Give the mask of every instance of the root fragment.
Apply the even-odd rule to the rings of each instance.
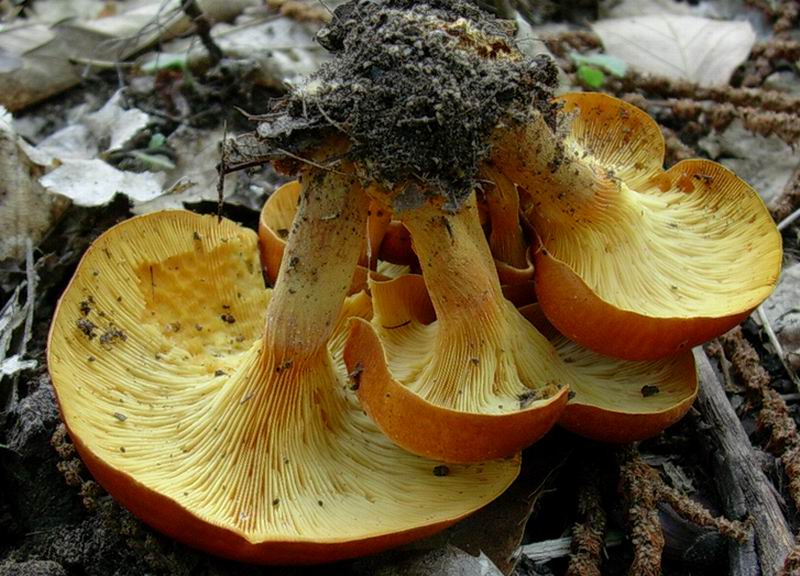
[[[603,505],[598,477],[595,471],[586,466],[584,476],[588,480],[580,489],[578,497],[578,514],[582,521],[577,522],[574,526],[572,532],[571,554],[566,576],[600,576],[600,571],[607,518]]]
[[[664,537],[658,515],[659,487],[661,481],[656,471],[642,460],[635,448],[629,447],[620,451],[620,490],[626,510],[626,520],[629,526],[630,534],[634,549],[634,557],[628,573],[632,576],[659,576],[661,572],[661,559],[664,546]]]
[[[635,447],[630,446],[620,450],[618,457],[620,468],[620,483],[619,488],[626,510],[626,516],[634,549],[634,558],[629,571],[630,576],[639,575],[648,576],[661,574],[661,557],[664,546],[664,537],[658,515],[658,505],[662,503],[670,505],[677,514],[689,521],[702,526],[715,529],[728,538],[740,542],[745,542],[749,529],[745,524],[714,516],[700,504],[665,483],[657,471],[644,462]]]
[[[800,437],[795,423],[785,402],[775,390],[770,387],[771,378],[761,364],[758,354],[744,337],[739,326],[721,337],[720,341],[727,357],[731,361],[733,374],[737,378],[745,385],[750,399],[760,407],[757,419],[758,428],[769,434],[766,447],[780,460],[789,481],[788,491],[796,507],[800,508]]]

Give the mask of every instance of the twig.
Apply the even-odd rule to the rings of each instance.
[[[22,340],[20,344],[19,353],[22,357],[27,351],[27,345],[32,336],[32,330],[34,318],[35,298],[36,288],[38,278],[34,266],[33,250],[32,241],[29,236],[26,240],[26,278],[27,282],[26,291],[26,306],[27,310]]]
[[[798,208],[781,221],[777,226],[778,231],[783,231],[796,221],[800,216],[800,208]]]
[[[333,166],[339,163],[339,160],[335,160],[325,165],[315,162],[311,160],[292,153],[286,150],[279,148],[275,148],[274,150],[282,155],[289,157],[300,162],[322,170],[331,172],[340,175],[345,175],[345,173],[334,169]]]
[[[192,20],[195,25],[198,36],[209,54],[212,66],[217,64],[223,59],[223,53],[221,49],[212,38],[210,33],[211,27],[209,20],[198,6],[195,0],[184,0],[182,3],[182,8],[185,14]]]
[[[794,385],[796,390],[800,391],[800,379],[789,362],[787,355],[780,342],[770,322],[763,309],[763,305],[759,305],[756,310],[756,314],[760,321],[770,343],[773,347],[775,352],[778,356],[783,367]]]
[[[546,562],[558,558],[566,557],[570,554],[572,538],[570,536],[561,538],[541,541],[524,545],[520,549],[521,553],[534,562]]]
[[[665,543],[658,512],[659,495],[657,487],[659,478],[656,472],[642,461],[635,447],[630,446],[619,449],[618,456],[620,468],[619,492],[625,507],[625,517],[633,547],[634,556],[628,573],[632,576],[660,576],[662,554]]]
[[[734,374],[746,385],[748,391],[760,405],[757,417],[757,423],[759,427],[766,430],[770,435],[767,446],[780,459],[789,480],[788,490],[796,506],[800,508],[800,437],[795,423],[785,403],[777,392],[771,388],[771,377],[761,364],[758,354],[742,335],[741,328],[736,328],[719,338],[724,350],[731,362]]]
[[[546,540],[524,545],[520,548],[520,552],[529,559],[535,562],[547,562],[551,560],[568,556],[571,550],[572,536],[567,536],[561,538]],[[610,548],[618,546],[625,542],[623,535],[618,532],[610,532],[603,541],[603,548]]]
[[[225,169],[227,165],[227,148],[225,145],[227,138],[227,120],[223,124],[223,132],[220,163],[217,166],[218,177],[217,182],[217,191],[218,197],[217,214],[218,222],[221,222],[224,200],[224,183],[226,174]]]
[[[88,68],[94,68],[102,70],[106,70],[124,68],[135,68],[137,64],[130,62],[123,62],[76,57],[70,57],[69,60],[70,63],[84,66]]]
[[[702,431],[710,440],[710,452],[714,457],[716,471],[715,478],[726,514],[730,517],[741,519],[749,512],[754,530],[754,539],[758,552],[758,559],[749,548],[748,542],[741,546],[731,544],[730,553],[732,574],[750,576],[758,573],[758,562],[764,576],[776,576],[795,542],[788,524],[775,497],[775,492],[758,463],[746,432],[726,396],[710,362],[702,349],[695,349],[695,357],[698,367],[700,386],[695,406],[699,412],[703,422]]]
[[[734,119],[741,119],[748,130],[767,137],[773,134],[791,146],[800,140],[800,117],[793,113],[765,111],[755,107],[735,105],[729,102],[723,103],[718,103],[711,101],[697,101],[687,98],[680,99],[649,99],[648,104],[661,108],[662,113],[672,115],[676,121],[698,120],[702,118],[712,127],[718,130],[725,129]]]
[[[798,211],[797,209],[800,204],[800,162],[797,166],[778,197],[771,203],[770,210],[775,221],[780,223],[778,225],[779,230],[783,230],[795,222]]]

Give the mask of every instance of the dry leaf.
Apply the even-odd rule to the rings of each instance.
[[[42,17],[33,16],[25,22],[8,26],[0,25],[0,97],[0,104],[12,111],[17,111],[78,84],[84,68],[71,62],[74,58],[91,59],[123,60],[157,41],[163,41],[188,31],[191,23],[181,10],[179,0],[149,0],[133,6],[125,12],[85,21],[50,23],[44,15],[48,12],[44,9]],[[230,20],[246,7],[258,4],[258,0],[199,0],[200,7],[212,21]]]
[[[800,370],[800,263],[795,262],[784,268],[776,290],[766,301],[763,305],[763,309],[779,341],[788,355],[788,359],[792,367],[796,370]]]
[[[668,14],[677,14],[686,15],[691,14],[694,7],[686,3],[680,3],[673,0],[622,0],[613,2],[601,2],[599,6],[600,18],[619,18],[636,17],[650,15],[662,17]]]
[[[8,258],[20,259],[24,256],[26,239],[31,239],[35,245],[65,207],[65,203],[46,193],[37,180],[43,171],[28,154],[24,141],[17,136],[11,125],[12,117],[0,105],[0,228],[3,232],[0,236],[0,260]]]
[[[60,167],[41,178],[40,182],[48,191],[68,197],[79,206],[98,206],[108,203],[118,192],[138,202],[148,201],[162,194],[162,190],[165,177],[163,173],[153,173],[149,172],[139,173],[121,171],[98,159],[91,160],[67,160]]]
[[[601,37],[606,53],[617,57],[625,61],[638,71],[671,78],[691,81],[703,86],[711,86],[727,84],[733,71],[746,59],[755,41],[755,33],[749,22],[720,21],[690,16],[662,15],[600,20],[593,25],[594,31]]]
[[[202,130],[182,125],[168,137],[167,142],[176,153],[176,163],[174,168],[166,173],[165,182],[171,187],[180,182],[186,184],[177,186],[178,191],[166,194],[148,202],[140,203],[133,207],[133,213],[142,214],[160,210],[181,209],[185,207],[184,203],[200,202],[204,200],[216,201],[218,197],[217,185],[218,177],[216,166],[220,160],[219,147],[224,135],[222,129]],[[227,200],[236,190],[236,177],[228,177],[225,181],[224,194]]]
[[[108,140],[107,152],[121,149],[135,136],[151,122],[148,114],[136,108],[123,109],[121,105],[122,90],[118,90],[100,110],[86,116],[84,121],[96,138],[100,141]]]
[[[354,566],[354,572],[359,575],[382,576],[427,576],[431,575],[446,576],[504,576],[485,554],[481,553],[474,556],[454,546],[447,545],[426,552],[398,551],[376,556],[359,561]]]

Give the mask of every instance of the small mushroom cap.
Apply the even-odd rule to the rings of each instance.
[[[254,563],[318,563],[372,553],[430,534],[469,514],[502,493],[518,474],[518,458],[465,466],[450,465],[447,477],[434,474],[437,462],[416,457],[394,446],[362,412],[345,372],[341,351],[348,314],[370,318],[370,300],[363,292],[347,300],[327,349],[290,362],[273,356],[260,339],[269,298],[259,267],[256,234],[229,221],[183,212],[162,212],[130,219],[105,232],[88,250],[58,306],[49,337],[48,364],[64,421],[80,454],[93,476],[117,499],[148,524],[178,540],[212,553]]]
[[[375,307],[374,324],[360,319],[352,319],[344,354],[347,369],[360,371],[359,397],[367,413],[394,442],[413,453],[450,462],[471,462],[508,456],[540,439],[556,422],[567,400],[568,388],[558,385],[560,371],[557,357],[552,364],[552,350],[546,340],[522,319],[511,339],[497,345],[506,347],[494,356],[495,348],[487,345],[485,354],[457,334],[442,338],[422,276],[409,275],[386,282],[376,282],[371,285]],[[540,387],[528,389],[518,379],[534,373],[541,376]],[[519,317],[512,305],[506,302],[511,319]],[[491,341],[493,328],[487,325],[484,338]],[[457,382],[462,389],[453,389]]]
[[[518,285],[525,285],[530,283],[534,279],[535,271],[533,262],[528,253],[528,265],[525,267],[518,267],[503,261],[496,258],[494,260],[500,282],[503,286]]]
[[[687,160],[663,171],[664,141],[658,126],[644,112],[624,102],[602,94],[570,94],[562,97],[565,112],[575,113],[563,145],[575,161],[590,165],[597,176],[597,188],[588,198],[560,200],[556,195],[541,195],[544,205],[526,210],[542,244],[535,252],[537,297],[546,315],[562,334],[600,353],[628,359],[652,359],[684,351],[735,326],[771,293],[779,276],[782,255],[781,238],[758,193],[726,168],[707,160]]]
[[[563,337],[547,321],[536,304],[520,307],[520,312],[548,337],[574,376],[570,381],[570,398],[566,408],[559,418],[559,425],[579,435],[600,441],[624,443],[642,440],[654,436],[683,417],[692,405],[698,390],[698,380],[693,356],[690,350],[664,359],[645,361],[628,361],[601,355]]]
[[[302,187],[299,181],[295,180],[282,185],[272,193],[263,206],[260,215],[258,232],[261,258],[261,263],[267,274],[269,281],[274,285],[277,279],[278,273],[288,237],[297,208]]]

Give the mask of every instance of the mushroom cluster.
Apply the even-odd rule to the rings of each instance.
[[[358,0],[341,6],[318,39],[335,57],[263,116],[256,135],[277,157],[275,167],[298,178],[274,193],[263,209],[258,235],[229,221],[182,212],[157,213],[123,222],[100,236],[84,257],[56,310],[47,356],[63,419],[82,457],[99,482],[145,522],[183,542],[224,556],[261,563],[315,563],[367,554],[431,534],[481,507],[504,491],[519,471],[519,452],[557,424],[590,438],[622,443],[652,436],[684,415],[696,395],[697,381],[690,348],[738,323],[771,292],[779,275],[782,240],[756,192],[730,172],[707,160],[685,161],[664,172],[664,146],[660,131],[646,113],[600,93],[553,97],[555,73],[548,59],[526,59],[513,44],[513,29],[462,0]],[[261,264],[274,288],[265,289]]]

